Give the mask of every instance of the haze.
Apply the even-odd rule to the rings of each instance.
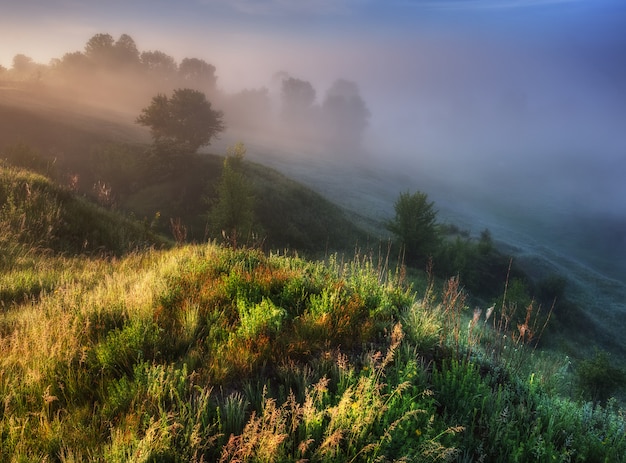
[[[500,226],[543,238],[556,249],[567,241],[566,251],[619,278],[626,274],[626,160],[626,4],[610,0],[468,0],[418,1],[318,0],[291,2],[279,0],[111,1],[107,2],[66,0],[2,2],[0,64],[10,69],[14,55],[21,53],[44,65],[68,52],[82,51],[86,41],[96,33],[130,34],[141,51],[160,50],[179,60],[192,55],[216,66],[217,88],[225,95],[245,90],[267,88],[277,111],[280,97],[280,76],[290,76],[312,83],[319,106],[337,78],[355,83],[371,115],[358,147],[319,144],[312,133],[300,138],[297,152],[319,157],[320,164],[335,159],[386,171],[392,179],[384,193],[389,208],[398,190],[424,189],[453,216],[496,227]],[[237,131],[236,120],[225,140],[239,138],[265,152],[274,147],[294,151],[287,130],[277,117],[270,128],[266,120]],[[130,116],[141,108],[138,100],[125,109]],[[328,185],[328,194],[339,191]]]

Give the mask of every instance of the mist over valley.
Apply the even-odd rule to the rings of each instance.
[[[25,0],[0,16],[0,380],[0,460],[15,456],[63,461],[123,461],[148,455],[152,461],[253,461],[261,455],[272,461],[547,461],[617,461],[624,450],[626,387],[626,98],[626,7],[616,0],[460,1],[455,0],[368,2],[313,0],[296,3],[262,0],[111,3]]]
[[[154,94],[193,84],[206,91],[215,108],[223,112],[227,130],[207,150],[220,153],[238,140],[247,143],[250,159],[275,167],[364,218],[383,237],[387,235],[382,224],[391,216],[396,195],[406,190],[424,190],[435,202],[442,219],[461,225],[475,235],[485,227],[521,262],[530,261],[529,272],[540,258],[547,260],[538,276],[548,273],[571,274],[574,281],[591,295],[596,293],[595,282],[605,277],[621,287],[626,276],[626,193],[623,180],[626,140],[622,128],[626,119],[623,85],[626,69],[614,60],[624,49],[626,41],[606,30],[587,39],[584,29],[606,20],[601,14],[582,24],[572,13],[556,32],[549,25],[555,20],[547,13],[536,18],[535,35],[525,33],[526,21],[504,32],[499,27],[479,27],[505,20],[505,15],[492,12],[469,26],[439,34],[428,29],[382,35],[336,38],[339,47],[330,47],[334,39],[317,37],[288,44],[268,33],[263,54],[254,53],[246,36],[234,41],[232,52],[215,47],[212,53],[201,47],[202,36],[186,44],[201,57],[177,59],[155,48],[140,49],[130,35],[95,34],[85,53],[67,51],[52,58],[49,65],[39,65],[26,54],[17,54],[2,75],[22,80],[18,87],[5,83],[3,103],[53,114],[61,124],[86,124],[85,113],[111,125],[110,135],[130,140],[149,140],[133,120]],[[107,39],[142,61],[144,68],[107,67],[103,60],[97,69],[85,61],[90,51],[97,58],[98,46],[108,46]],[[20,130],[5,124],[4,144],[21,140]],[[623,311],[620,289],[609,310]],[[343,99],[344,107],[333,107],[334,94]],[[184,62],[186,75],[176,71]]]

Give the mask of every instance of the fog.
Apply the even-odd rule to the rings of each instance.
[[[316,173],[327,176],[325,182],[316,182],[314,173],[300,166],[301,176],[358,211],[371,209],[373,214],[391,213],[393,200],[398,191],[424,189],[435,199],[445,219],[460,221],[476,232],[484,225],[490,227],[499,239],[523,246],[547,247],[614,278],[626,279],[626,103],[626,67],[621,57],[626,56],[626,41],[620,36],[585,36],[589,31],[583,28],[578,34],[570,30],[555,38],[545,33],[520,39],[516,34],[465,33],[442,36],[415,33],[410,43],[399,37],[381,42],[343,43],[343,54],[336,53],[329,46],[325,52],[283,54],[284,68],[297,77],[310,80],[320,95],[335,75],[357,82],[371,115],[359,150],[352,150],[348,158],[343,150],[314,141],[299,145],[298,153],[307,152],[319,163],[344,161],[388,175],[387,188],[364,181],[362,189],[377,189],[384,197],[384,203],[359,204],[345,188],[346,178],[337,178],[333,190],[332,178],[337,172],[336,165]],[[270,136],[275,145],[284,144],[293,132],[289,130]],[[302,56],[314,56],[315,67],[302,62]],[[278,61],[270,52],[268,60],[275,66]],[[274,90],[269,79],[259,83]],[[289,171],[289,167],[276,163],[277,167]]]
[[[78,105],[107,109],[107,114],[131,123],[153,94],[191,83],[173,79],[148,82],[145,73],[110,70],[92,74],[54,72],[66,53],[83,51],[85,42],[95,33],[131,34],[140,52],[161,50],[178,64],[192,56],[215,66],[215,85],[199,84],[217,109],[223,110],[228,129],[208,150],[221,152],[228,143],[241,140],[248,145],[250,158],[272,165],[303,180],[343,205],[381,219],[392,213],[394,199],[401,190],[424,190],[436,201],[444,220],[459,221],[476,233],[487,225],[499,240],[521,246],[545,246],[615,278],[626,279],[626,95],[626,13],[618,1],[534,2],[527,9],[516,2],[392,2],[385,8],[353,2],[306,2],[307,8],[272,1],[189,3],[175,9],[163,2],[116,7],[106,12],[93,6],[64,10],[64,2],[50,2],[47,19],[9,12],[0,23],[8,40],[3,41],[0,60],[10,74],[13,56],[21,52],[48,67],[35,80],[55,90],[47,92]],[[313,88],[313,98],[291,106],[285,103],[284,82],[290,78]]]

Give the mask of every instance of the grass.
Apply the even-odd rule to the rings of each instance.
[[[459,297],[461,289],[449,282],[443,295],[415,295],[402,272],[389,271],[368,257],[344,261],[338,257],[318,262],[252,250],[235,250],[208,244],[137,252],[116,259],[51,257],[22,262],[22,267],[49,284],[36,297],[8,296],[0,317],[0,457],[4,461],[302,461],[618,461],[626,446],[623,415],[614,400],[601,404],[575,401],[554,386],[554,371],[512,331],[504,333],[479,319],[471,335]],[[524,359],[525,369],[507,358],[515,348]],[[511,341],[494,354],[494,338],[506,336]]]
[[[86,253],[99,254],[105,253],[118,255],[139,247],[168,244],[167,240],[159,236],[150,229],[109,210],[97,206],[83,197],[77,196],[70,191],[55,184],[47,177],[25,170],[0,164],[0,248],[10,260],[33,250],[38,252],[47,251],[77,255]],[[6,261],[3,266],[9,267]]]

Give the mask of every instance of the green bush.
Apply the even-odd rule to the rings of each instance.
[[[582,396],[591,401],[604,403],[615,393],[626,386],[626,372],[612,363],[608,352],[597,350],[592,358],[582,360],[577,367],[578,383]]]

